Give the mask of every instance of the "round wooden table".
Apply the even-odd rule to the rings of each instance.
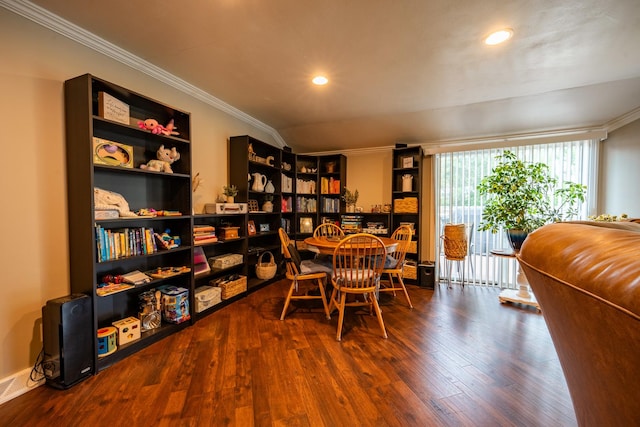
[[[304,239],[304,242],[309,246],[316,249],[318,253],[332,255],[340,240],[339,238],[335,238],[323,236],[317,237],[309,237]],[[390,253],[394,251],[399,242],[399,241],[392,239],[388,237],[384,237],[376,236],[382,241],[388,253]]]

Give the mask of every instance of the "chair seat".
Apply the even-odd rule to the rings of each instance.
[[[330,274],[332,273],[333,268],[331,263],[323,262],[319,262],[312,260],[303,260],[300,265],[301,273],[304,274],[310,274],[315,273],[322,272]]]

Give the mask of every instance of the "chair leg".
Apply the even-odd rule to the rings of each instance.
[[[318,285],[320,292],[324,309],[325,313],[327,319],[330,320],[330,315],[329,308],[327,304],[325,289],[325,284],[322,279],[317,279]]]
[[[446,260],[446,261],[448,268],[448,288],[452,288],[451,281],[452,283],[452,271],[453,261],[449,260]]]
[[[337,306],[335,299],[337,294],[337,290],[334,286],[329,302],[329,306],[328,310],[329,314],[330,315]]]
[[[408,292],[404,283],[401,275],[398,275],[398,279],[403,290],[409,306],[411,308],[413,308]]]
[[[345,308],[346,302],[346,293],[342,291],[340,301],[338,308],[339,310],[339,316],[338,320],[337,333],[336,337],[337,341],[341,341],[341,336],[344,317]]]
[[[285,301],[283,309],[281,315],[280,320],[284,320],[292,296],[295,288],[294,283],[292,282],[288,293]]]
[[[372,293],[371,297],[374,310],[376,314],[381,331],[384,338],[388,338],[384,324],[381,311],[377,300],[373,294]]]
[[[393,279],[393,273],[388,273],[389,287],[393,289],[393,294],[394,298],[396,296],[395,285]]]

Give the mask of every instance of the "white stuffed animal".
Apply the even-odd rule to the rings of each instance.
[[[153,171],[169,173],[173,173],[171,166],[171,164],[180,159],[180,155],[174,146],[172,149],[165,149],[164,145],[161,145],[157,152],[157,160],[151,160],[146,164],[142,164],[139,168]]]
[[[113,192],[96,187],[94,187],[94,206],[96,210],[117,210],[120,217],[135,217],[136,214],[130,210],[129,204],[121,194]]]

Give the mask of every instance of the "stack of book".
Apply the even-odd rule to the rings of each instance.
[[[362,231],[362,225],[363,215],[341,215],[341,226],[345,233],[358,233]]]
[[[200,245],[207,244],[217,242],[218,240],[215,233],[215,227],[208,225],[194,225],[193,234],[194,232],[194,245]]]

